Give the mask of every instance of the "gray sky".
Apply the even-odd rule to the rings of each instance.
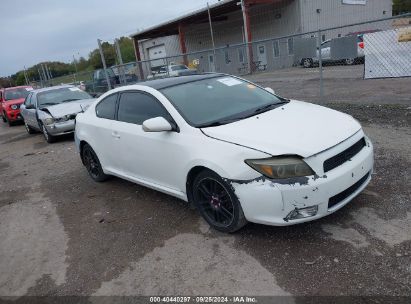
[[[1,0],[0,8],[1,12],[0,23],[1,42],[0,51],[0,76],[7,76],[21,70],[24,66],[28,67],[42,61],[60,61],[67,62],[72,61],[72,55],[86,57],[91,50],[97,47],[96,39],[111,40],[117,37],[128,35],[136,31],[191,11],[206,6],[207,0],[60,0]],[[211,4],[217,0],[208,0]]]

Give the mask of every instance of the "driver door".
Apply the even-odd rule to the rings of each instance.
[[[143,122],[148,119],[156,117],[163,117],[169,121],[173,126],[174,121],[170,115],[159,101],[150,94],[138,91],[131,91],[122,93],[119,100],[117,121],[113,121],[112,128],[112,139],[113,145],[118,153],[117,164],[118,170],[128,176],[178,191],[181,191],[178,183],[177,172],[183,168],[183,160],[185,159],[183,146],[179,142],[181,139],[181,134],[173,131],[161,132],[145,132],[142,127]]]

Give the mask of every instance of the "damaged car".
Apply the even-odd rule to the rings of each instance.
[[[346,114],[321,106],[280,97],[270,88],[263,88],[246,80],[229,75],[213,73],[147,81],[136,85],[121,87],[104,94],[76,119],[75,143],[82,161],[92,179],[100,183],[113,175],[182,199],[198,209],[203,218],[215,229],[225,232],[234,232],[249,222],[280,226],[296,224],[324,217],[342,208],[361,192],[370,181],[373,170],[373,146],[357,120]]]
[[[94,100],[89,94],[74,86],[70,86],[65,85],[41,89],[32,91],[26,98],[20,109],[24,122],[25,127],[28,133],[32,134],[38,131],[42,132],[46,141],[50,143],[54,142],[59,136],[72,133],[74,132],[75,124],[75,119],[77,114],[84,111]]]

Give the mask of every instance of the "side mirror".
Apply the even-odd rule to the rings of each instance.
[[[35,108],[34,105],[30,104],[24,107],[27,109],[34,109]]]
[[[266,87],[265,90],[270,93],[273,94],[275,94],[275,92],[272,88],[268,87]]]
[[[171,125],[165,118],[161,117],[156,117],[144,121],[142,127],[145,132],[160,132],[171,131],[174,129]]]

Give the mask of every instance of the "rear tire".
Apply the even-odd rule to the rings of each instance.
[[[29,126],[26,122],[25,120],[24,122],[25,128],[28,134],[34,134],[35,132],[35,130]]]
[[[197,207],[201,215],[207,222],[210,226],[219,231],[227,233],[232,233],[240,229],[247,224],[240,202],[229,184],[226,183],[220,176],[213,172],[208,170],[204,170],[197,175],[194,180],[192,190],[194,203]]]
[[[304,68],[311,68],[313,65],[313,60],[310,58],[306,58],[302,59],[302,64]]]
[[[354,65],[355,63],[355,59],[349,58],[350,59],[345,59],[344,61],[345,65]]]
[[[102,182],[108,179],[110,177],[109,176],[105,174],[101,166],[101,164],[96,154],[89,144],[85,144],[82,149],[81,154],[82,161],[92,179],[97,182]]]

